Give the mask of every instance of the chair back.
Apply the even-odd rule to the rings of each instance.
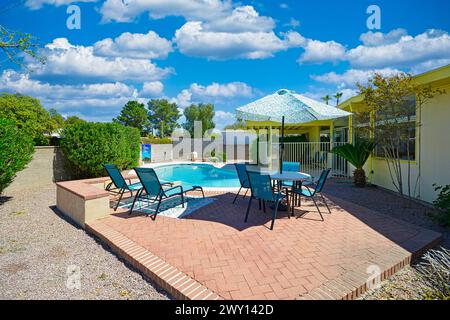
[[[241,186],[241,187],[246,188],[250,188],[250,186],[246,169],[246,164],[242,163],[236,163],[235,166],[238,176]]]
[[[300,172],[301,170],[301,166],[300,162],[284,162],[283,160],[282,167],[283,172]]]
[[[151,197],[156,197],[161,194],[162,190],[163,190],[161,184],[155,171],[151,168],[140,168],[138,167],[134,169],[143,187],[147,194]]]
[[[104,164],[103,166],[111,179],[114,185],[119,189],[124,188],[127,186],[126,182],[117,166],[112,164]]]
[[[317,186],[314,193],[318,193],[322,191],[323,188],[327,178],[331,170],[332,169],[326,169],[324,170],[323,170],[317,183]]]
[[[252,195],[254,198],[266,200],[273,201],[274,197],[274,193],[272,187],[270,176],[266,174],[262,174],[258,172],[247,171],[248,178]]]

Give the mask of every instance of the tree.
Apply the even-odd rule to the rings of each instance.
[[[179,127],[177,122],[181,116],[179,112],[178,107],[176,103],[171,103],[165,99],[153,99],[148,102],[148,117],[151,124],[153,128],[158,130],[158,134],[160,138],[166,137],[170,136],[175,128]]]
[[[0,116],[13,120],[16,124],[18,128],[27,131],[35,141],[42,141],[43,136],[52,133],[55,129],[55,125],[51,117],[49,112],[42,107],[39,100],[31,97],[18,94],[9,94],[5,93],[0,96]]]
[[[10,61],[17,64],[22,65],[21,58],[22,60],[24,54],[36,59],[39,63],[44,63],[45,59],[39,55],[38,50],[39,47],[34,37],[27,33],[22,33],[8,30],[0,24],[0,51],[3,52]]]
[[[405,196],[405,189],[403,183],[404,173],[402,169],[402,160],[407,160],[407,193],[409,198],[413,197],[411,181],[411,161],[413,161],[415,135],[420,125],[420,116],[416,118],[416,114],[420,115],[422,107],[431,99],[445,92],[444,90],[415,85],[411,75],[402,73],[389,77],[385,77],[376,73],[367,86],[358,84],[360,94],[364,97],[364,101],[367,106],[367,110],[355,114],[356,122],[370,124],[366,126],[356,126],[354,130],[366,136],[374,135],[376,144],[381,148],[381,152],[387,163],[392,183],[401,196]],[[416,183],[416,186],[420,176],[420,171]]]
[[[241,119],[236,119],[238,120],[234,123],[230,125],[225,126],[224,130],[243,130],[247,128],[246,123]]]
[[[56,109],[52,108],[48,110],[50,117],[53,122],[55,129],[60,129],[64,127],[65,120],[64,118]]]
[[[117,118],[113,119],[113,122],[119,123],[125,126],[128,126],[136,128],[140,131],[142,137],[146,135],[150,132],[150,122],[148,118],[148,112],[144,104],[137,101],[128,101],[122,109],[120,114]]]
[[[358,187],[364,187],[366,184],[366,175],[363,167],[375,147],[375,142],[361,139],[357,139],[355,144],[347,144],[340,146],[334,147],[332,150],[333,153],[343,157],[346,160],[355,167],[354,174],[354,184]]]
[[[330,99],[331,101],[331,97],[328,95],[325,96],[321,98],[328,106]]]
[[[13,180],[17,172],[25,168],[25,167],[32,158],[34,150],[32,138],[27,133],[20,130],[12,120],[0,117],[0,194]]]
[[[336,106],[338,106],[341,98],[342,98],[343,94],[342,92],[338,92],[333,96],[336,100]]]
[[[202,138],[204,133],[209,130],[215,128],[215,124],[213,120],[215,114],[214,109],[214,105],[210,104],[211,103],[206,104],[202,104],[202,103],[197,105],[193,104],[184,110],[184,115],[187,121],[183,125],[184,129],[185,129],[190,133],[191,137],[194,137],[194,131],[195,121],[200,121],[202,125]]]
[[[68,126],[80,123],[85,123],[86,121],[82,119],[77,116],[70,116],[66,118],[64,122],[64,127],[68,127]]]

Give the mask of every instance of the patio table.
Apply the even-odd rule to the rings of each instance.
[[[271,173],[270,176],[272,180],[277,181],[279,190],[283,189],[282,188],[282,182],[293,182],[293,187],[297,188],[301,188],[302,183],[305,181],[311,181],[312,177],[309,174],[301,172],[286,171],[282,173],[277,172],[275,173]],[[290,202],[290,205],[293,206],[298,203],[295,203],[296,200],[293,197]]]

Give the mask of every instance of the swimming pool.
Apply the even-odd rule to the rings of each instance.
[[[167,181],[180,181],[184,184],[189,185],[197,185],[208,188],[240,188],[240,183],[236,171],[219,168],[209,164],[196,164],[175,164],[159,166],[154,168],[160,179]]]

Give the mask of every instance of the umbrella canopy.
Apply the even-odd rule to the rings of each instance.
[[[286,89],[282,89],[272,94],[243,106],[237,108],[236,113],[237,117],[243,120],[250,121],[271,121],[281,123],[284,115],[286,124],[304,124],[319,120],[330,120],[345,117],[352,114],[345,111],[314,100]]]

